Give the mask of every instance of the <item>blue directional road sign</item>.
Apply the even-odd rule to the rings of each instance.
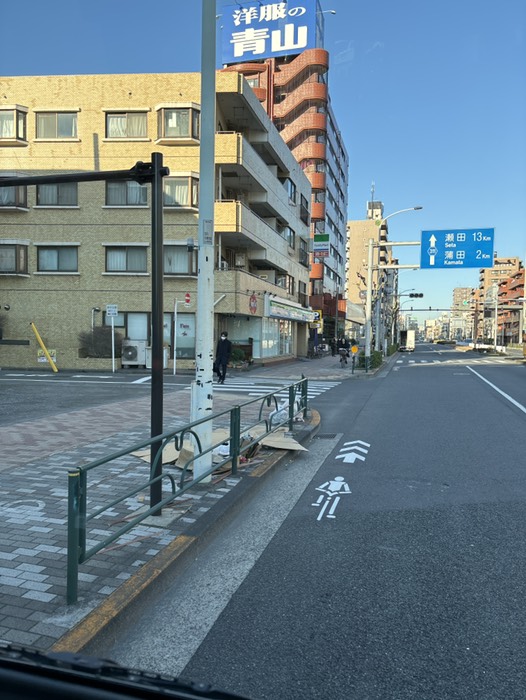
[[[421,242],[421,269],[468,268],[493,268],[494,232],[493,228],[486,229],[467,229],[422,231]]]

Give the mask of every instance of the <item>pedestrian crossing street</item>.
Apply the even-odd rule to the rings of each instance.
[[[260,397],[275,391],[278,398],[288,399],[288,388],[294,381],[290,379],[276,380],[258,380],[235,378],[230,379],[227,377],[224,384],[219,384],[214,381],[213,390],[215,394],[245,394],[249,397],[254,398]],[[309,380],[307,394],[309,399],[314,398],[342,383],[338,381]],[[185,390],[189,391],[191,387],[187,387]]]

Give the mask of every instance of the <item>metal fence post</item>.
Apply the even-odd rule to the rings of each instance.
[[[294,416],[295,394],[295,385],[290,385],[289,388],[289,412],[288,410],[289,416],[289,431],[292,432],[294,425]]]
[[[306,419],[308,411],[308,379],[302,374],[302,381],[303,379],[302,388],[302,398],[304,410],[303,411],[303,418]]]
[[[233,475],[237,474],[238,462],[240,451],[240,406],[235,406],[231,409],[230,416],[230,452],[232,468],[232,473]]]
[[[79,531],[80,485],[80,470],[76,469],[72,469],[68,471],[68,531],[67,554],[67,604],[69,605],[77,602],[78,586],[79,544]]]

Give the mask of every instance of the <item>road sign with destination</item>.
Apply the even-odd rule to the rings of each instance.
[[[421,269],[470,268],[486,268],[493,267],[494,228],[477,229],[456,229],[428,231],[422,231],[421,244]]]

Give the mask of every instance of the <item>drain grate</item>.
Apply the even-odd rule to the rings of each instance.
[[[318,440],[319,439],[334,439],[336,436],[337,435],[333,433],[331,434],[320,434],[316,436]]]

